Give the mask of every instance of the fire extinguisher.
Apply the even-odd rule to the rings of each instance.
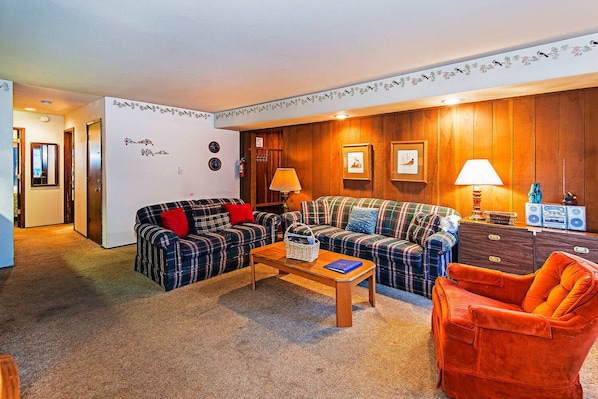
[[[238,164],[239,170],[239,177],[244,178],[245,176],[245,171],[246,161],[244,157],[242,158],[241,158]]]

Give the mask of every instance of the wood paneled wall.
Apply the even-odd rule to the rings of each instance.
[[[503,181],[504,186],[482,187],[482,210],[514,211],[518,213],[518,221],[525,221],[525,204],[531,183],[535,181],[540,182],[543,195],[543,203],[561,203],[565,189],[577,195],[579,205],[586,205],[588,230],[598,232],[598,88],[578,90],[395,113],[319,123],[282,127],[283,134],[285,166],[296,168],[303,190],[299,195],[292,194],[288,204],[291,209],[298,209],[301,200],[316,198],[322,195],[348,195],[358,197],[370,197],[438,204],[456,208],[463,216],[471,214],[472,202],[472,188],[468,186],[455,186],[454,182],[465,160],[475,158],[489,158]],[[428,183],[394,182],[390,180],[390,142],[405,140],[428,140]],[[373,177],[371,181],[342,180],[342,144],[371,143],[373,147]],[[243,136],[251,133],[255,135],[266,134],[273,129],[259,131],[243,132]]]

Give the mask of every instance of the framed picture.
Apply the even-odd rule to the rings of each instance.
[[[395,141],[391,142],[391,180],[394,181],[420,182],[427,183],[427,140],[419,141]]]
[[[360,144],[342,145],[343,171],[343,179],[354,180],[371,180],[371,159],[372,145],[368,143],[364,144]]]

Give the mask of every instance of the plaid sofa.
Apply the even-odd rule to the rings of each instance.
[[[377,283],[414,293],[430,298],[435,281],[438,276],[446,276],[447,265],[452,261],[453,249],[457,242],[457,235],[441,229],[430,235],[420,244],[408,240],[409,232],[416,215],[436,214],[440,215],[439,219],[453,214],[459,216],[458,212],[451,208],[427,204],[368,198],[355,198],[343,196],[324,196],[312,201],[302,201],[300,211],[288,212],[282,215],[283,231],[309,235],[308,227],[292,224],[298,222],[306,224],[320,242],[320,248],[373,261],[376,265],[376,273]],[[344,230],[348,225],[351,211],[354,206],[369,208],[379,208],[373,235]]]
[[[230,198],[216,198],[212,199],[186,200],[145,206],[136,212],[135,228],[137,236],[137,248],[135,270],[145,275],[162,286],[167,291],[249,265],[249,253],[251,249],[274,242],[281,222],[280,216],[272,213],[253,211],[255,223],[230,224],[218,225],[218,215],[226,212],[222,204],[243,204],[242,199]],[[183,208],[190,228],[189,234],[180,238],[172,231],[162,227],[160,213],[175,208]],[[211,231],[197,230],[199,222],[197,216],[201,211],[215,217]],[[206,227],[205,223],[209,218],[202,218],[202,227]]]

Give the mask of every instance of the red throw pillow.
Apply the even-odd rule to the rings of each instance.
[[[255,221],[250,205],[251,204],[223,204],[223,205],[230,216],[230,220],[233,225],[247,222],[254,223]]]
[[[188,220],[182,208],[174,208],[174,209],[160,213],[162,224],[164,228],[171,230],[179,237],[186,236],[189,232]]]

